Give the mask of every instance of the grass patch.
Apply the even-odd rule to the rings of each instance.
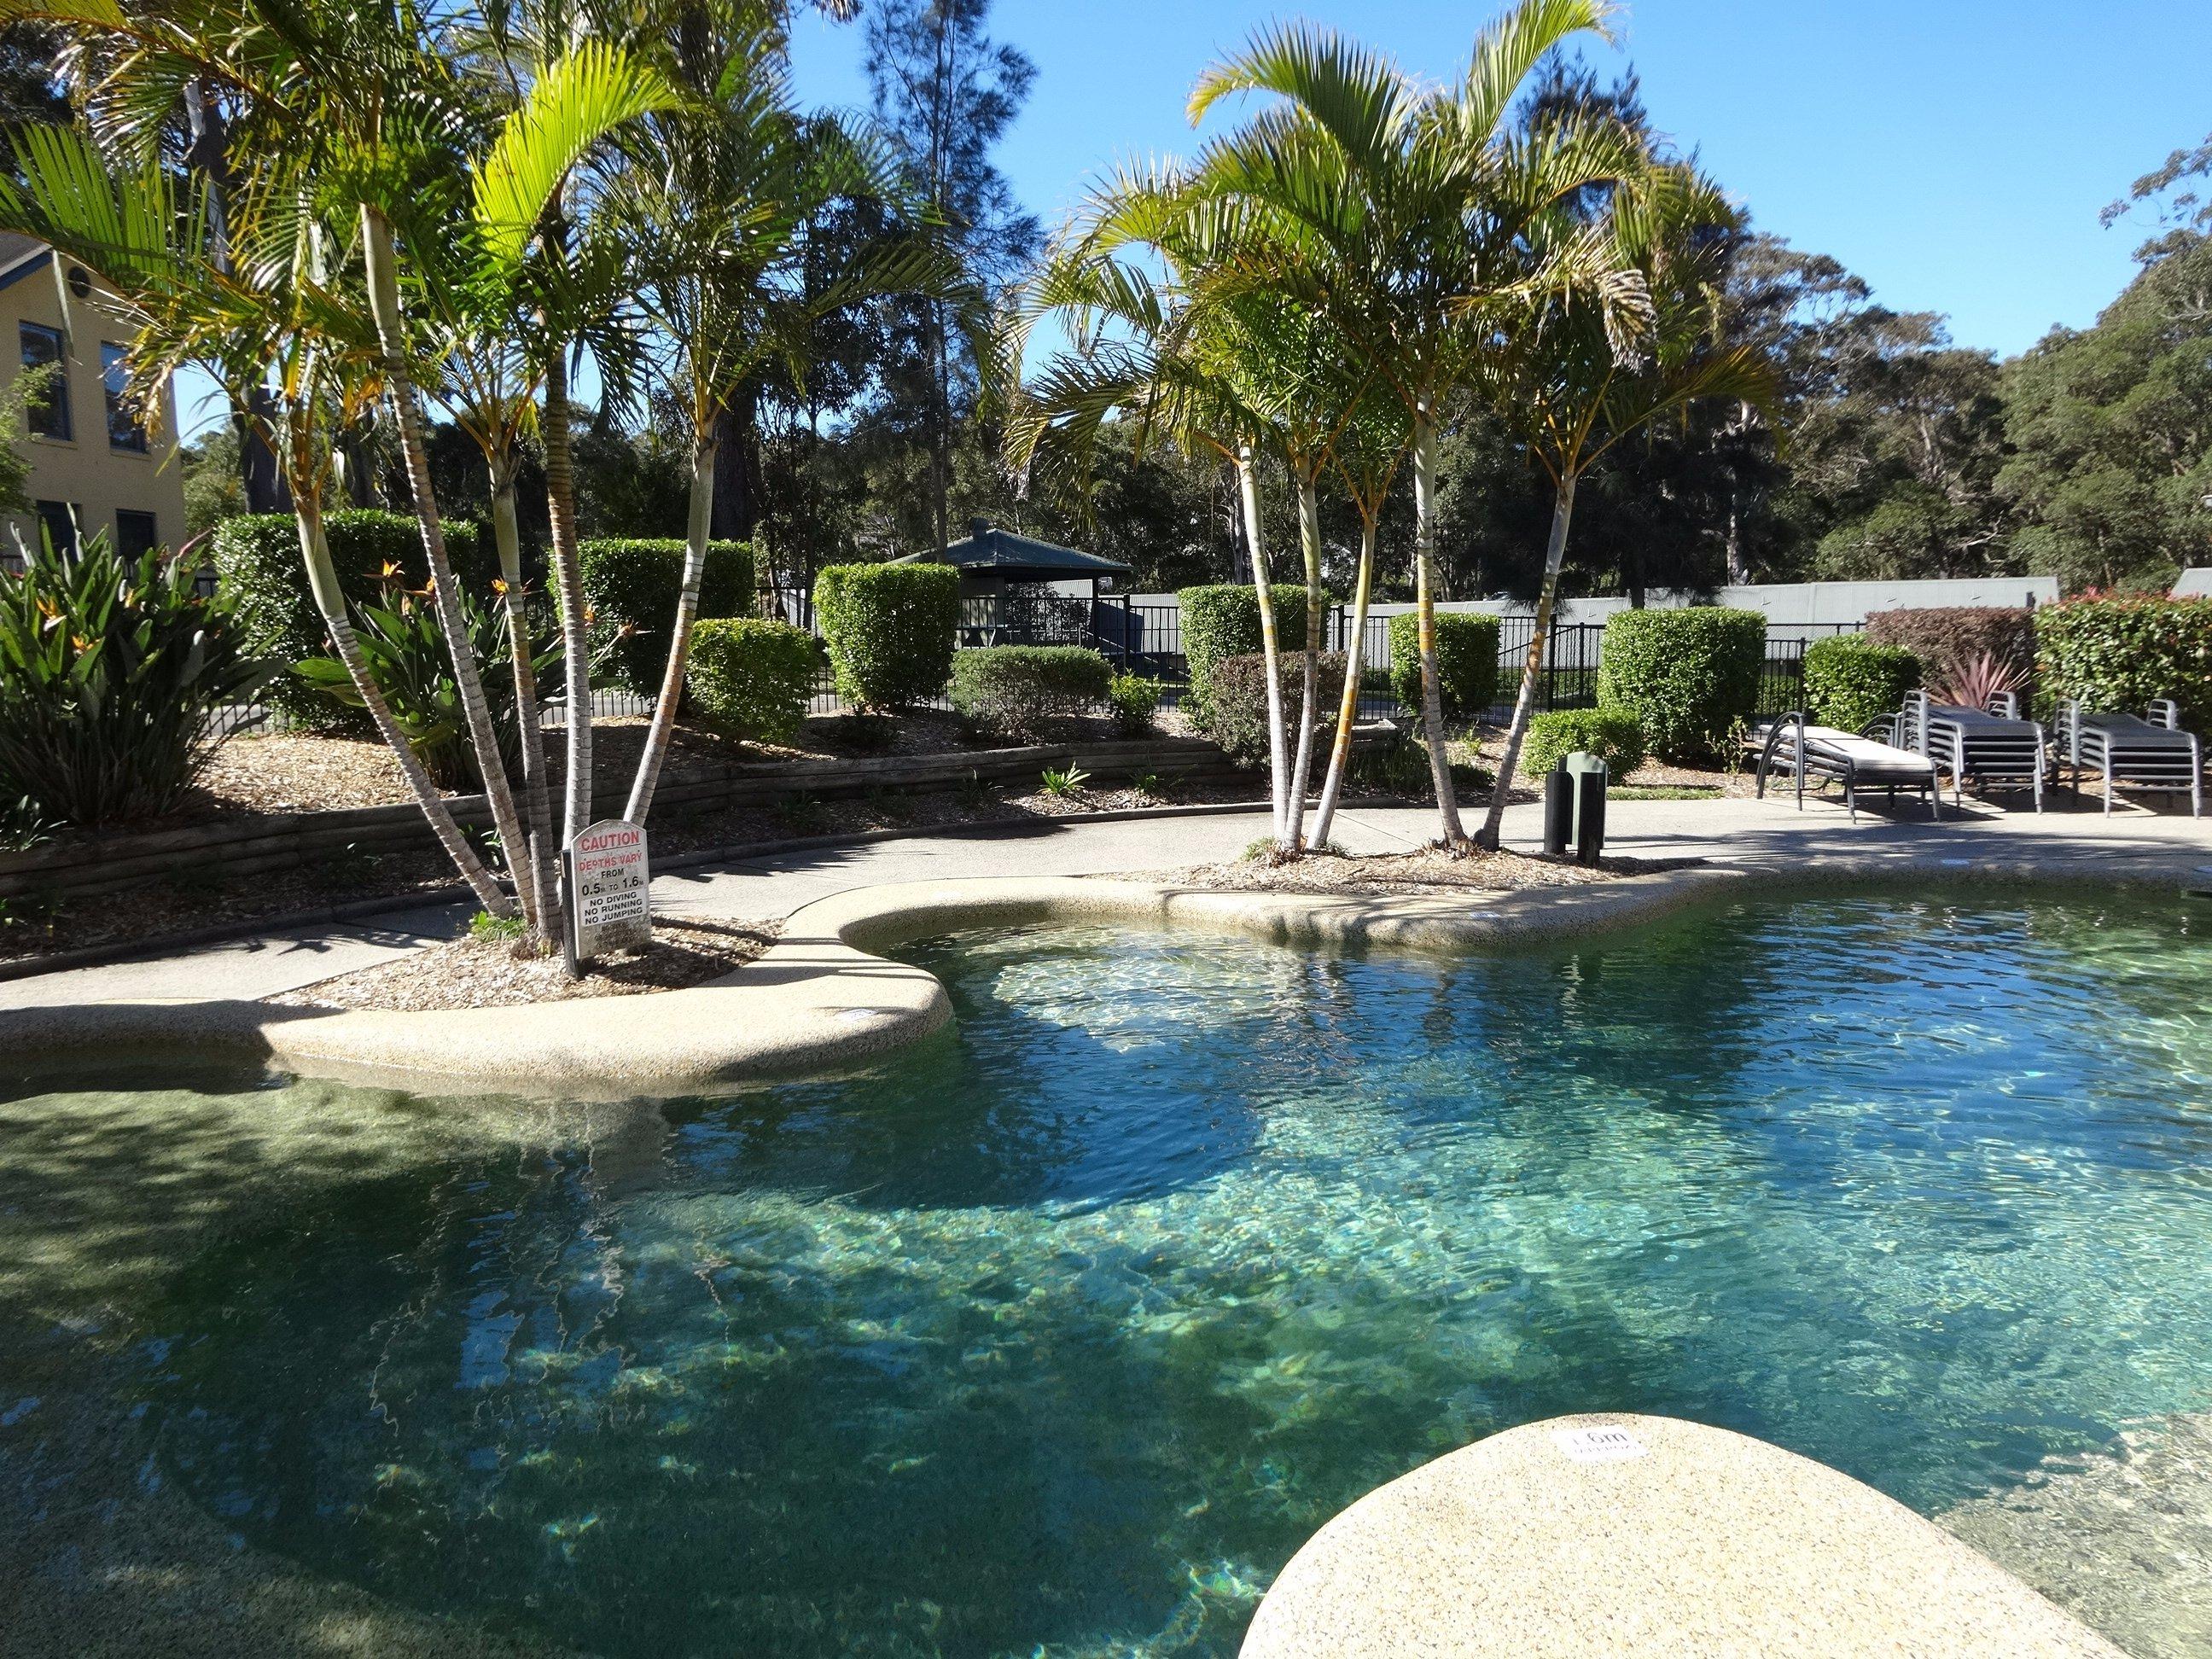
[[[1711,799],[1720,798],[1723,792],[1719,786],[1611,786],[1606,795],[1609,800],[1682,800]]]

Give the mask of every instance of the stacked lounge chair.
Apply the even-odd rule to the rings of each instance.
[[[2057,704],[2056,723],[2060,750],[2071,775],[2073,790],[2078,797],[2085,769],[2102,775],[2105,814],[2112,811],[2116,783],[2124,782],[2153,790],[2190,794],[2192,817],[2203,815],[2203,762],[2201,740],[2196,734],[2179,729],[2178,703],[2164,698],[2150,703],[2145,719],[2124,713],[2086,710],[2077,700],[2066,699]]]
[[[1963,805],[1963,784],[1971,780],[1979,790],[1991,787],[2031,788],[2037,811],[2041,812],[2050,758],[2048,736],[2041,724],[2018,717],[2016,698],[2004,695],[2001,712],[1936,702],[1924,691],[1909,692],[1896,726],[1895,742],[1926,757],[1952,777],[1955,803]]]
[[[1893,802],[1900,789],[1917,790],[1927,799],[1933,817],[1940,819],[1940,791],[1935,763],[1929,757],[1871,736],[1810,724],[1801,711],[1779,716],[1764,733],[1758,768],[1758,794],[1763,799],[1770,775],[1780,769],[1796,780],[1797,803],[1801,810],[1808,779],[1818,787],[1830,781],[1840,782],[1854,823],[1861,790],[1883,789]]]

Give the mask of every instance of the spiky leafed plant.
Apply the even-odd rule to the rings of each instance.
[[[1495,848],[1509,790],[1531,716],[1567,544],[1578,477],[1605,453],[1631,436],[1706,398],[1737,401],[1775,422],[1779,392],[1766,355],[1752,346],[1730,347],[1715,334],[1728,240],[1741,221],[1711,183],[1685,166],[1658,166],[1614,190],[1595,228],[1641,276],[1650,309],[1644,325],[1626,342],[1597,307],[1573,292],[1531,296],[1502,349],[1486,358],[1494,405],[1520,424],[1529,449],[1554,484],[1555,503],[1532,634],[1486,820],[1478,840]]]
[[[1424,726],[1444,844],[1466,847],[1446,752],[1434,641],[1437,442],[1443,407],[1474,379],[1495,340],[1502,308],[1529,294],[1569,289],[1589,293],[1608,314],[1637,303],[1636,276],[1611,263],[1601,240],[1540,235],[1540,226],[1587,191],[1641,164],[1638,146],[1618,124],[1583,123],[1531,144],[1516,133],[1509,116],[1528,77],[1546,55],[1581,33],[1604,33],[1613,9],[1603,0],[1525,0],[1479,35],[1469,69],[1456,82],[1431,92],[1411,82],[1379,55],[1310,25],[1278,26],[1202,76],[1189,101],[1194,120],[1236,94],[1260,94],[1272,100],[1238,129],[1206,147],[1199,188],[1269,217],[1269,234],[1253,242],[1265,258],[1225,264],[1214,276],[1231,290],[1272,295],[1323,313],[1366,366],[1403,404],[1410,423],[1417,520],[1415,564]]]

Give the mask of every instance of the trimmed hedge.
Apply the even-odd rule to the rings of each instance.
[[[681,539],[597,538],[580,542],[578,553],[594,659],[609,682],[642,697],[657,696],[666,668],[670,633],[681,587],[685,542]],[[697,617],[702,619],[746,617],[753,608],[755,574],[752,549],[744,542],[709,542],[702,573]]]
[[[941,694],[951,673],[960,614],[957,571],[951,565],[915,563],[832,565],[819,572],[814,590],[817,617],[825,636],[840,695],[858,711],[872,712],[913,708]]]
[[[215,532],[212,553],[220,586],[246,654],[281,665],[262,694],[262,700],[295,721],[313,727],[367,730],[366,714],[343,707],[289,671],[292,664],[325,654],[331,647],[306,575],[296,520],[289,514],[240,515],[222,522]],[[428,564],[414,517],[370,509],[343,509],[325,515],[325,536],[342,590],[354,605],[386,598],[386,567],[395,568],[404,586],[418,589],[427,585]],[[471,521],[451,520],[443,525],[449,558],[466,590],[481,599],[489,597],[497,569],[495,550]]]
[[[1606,623],[1597,679],[1598,705],[1633,714],[1642,725],[1647,751],[1671,761],[1705,760],[1719,754],[1735,722],[1749,718],[1757,708],[1765,659],[1765,619],[1760,612],[1714,607],[1620,611]]]
[[[1240,766],[1266,765],[1270,750],[1267,716],[1265,656],[1260,653],[1224,658],[1212,664],[1212,720],[1206,734]],[[1347,658],[1341,653],[1322,653],[1319,659],[1313,779],[1316,787],[1324,770],[1342,695]],[[1282,665],[1286,763],[1294,757],[1304,669],[1286,655]]]
[[[1610,775],[1616,779],[1635,770],[1644,761],[1644,736],[1639,719],[1623,709],[1563,709],[1532,715],[1517,767],[1521,776],[1537,781],[1551,772],[1565,755],[1580,750],[1593,753],[1606,762]]]
[[[1115,678],[1111,665],[1100,652],[1075,646],[1003,646],[956,652],[952,671],[951,699],[957,709],[992,730],[1018,737],[1040,736],[1052,720],[1081,714],[1109,697]]]
[[[1469,724],[1480,718],[1494,703],[1498,683],[1499,621],[1488,614],[1438,611],[1436,615],[1436,651],[1443,719],[1455,725]],[[1406,612],[1389,618],[1389,685],[1400,705],[1416,711],[1421,707],[1418,612]]]
[[[1978,607],[1954,606],[1875,611],[1866,618],[1866,637],[1874,643],[1907,647],[1921,659],[1924,682],[1939,686],[1956,678],[1960,670],[1985,653],[2000,663],[2014,663],[2024,676],[2033,675],[2037,661],[2036,612],[2023,607]]]
[[[820,647],[810,632],[785,623],[750,617],[716,617],[701,621],[695,628],[686,664],[686,685],[691,707],[707,726],[726,735],[780,742],[793,737],[805,719],[821,660]]]
[[[1217,664],[1234,656],[1264,653],[1256,588],[1250,586],[1229,584],[1187,587],[1177,592],[1182,643],[1188,686],[1182,705],[1196,728],[1211,735],[1212,673]],[[1268,589],[1276,617],[1279,647],[1285,658],[1304,653],[1307,594],[1303,585],[1276,584]]]
[[[1876,643],[1862,635],[1843,635],[1813,641],[1803,653],[1805,712],[1817,723],[1856,732],[1885,715],[1894,714],[1902,708],[1905,695],[1921,684],[1922,665],[1918,654],[1907,647]]]
[[[2212,599],[2142,598],[2081,599],[2044,607],[2034,614],[2044,689],[2051,697],[2076,697],[2092,708],[2138,713],[2152,700],[2171,696],[2180,705],[2183,726],[2203,733],[2212,727]]]

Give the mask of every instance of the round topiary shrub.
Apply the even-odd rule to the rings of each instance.
[[[916,563],[833,565],[820,571],[813,591],[817,618],[824,634],[842,698],[862,713],[907,708],[927,702],[943,693],[951,671],[960,613],[957,572],[951,565]]]
[[[1611,775],[1617,778],[1636,770],[1645,759],[1644,732],[1639,720],[1622,709],[1561,709],[1532,716],[1517,765],[1523,778],[1540,779],[1552,771],[1565,756],[1579,750],[1592,753],[1605,762]]]
[[[1085,647],[1069,646],[1001,646],[955,653],[951,696],[957,709],[993,731],[1030,739],[1042,734],[1052,720],[1079,715],[1109,697],[1114,681],[1113,668],[1103,653]]]
[[[793,736],[805,719],[822,659],[820,645],[808,631],[783,623],[746,617],[702,620],[695,629],[686,665],[687,690],[694,713],[712,729],[729,736],[782,743]]]
[[[670,635],[681,586],[686,543],[680,539],[596,538],[580,543],[578,555],[595,661],[603,663],[607,681],[641,697],[657,696],[665,672]],[[751,548],[743,542],[711,542],[702,564],[697,616],[702,619],[743,617],[753,607],[755,574]]]
[[[2202,732],[2212,727],[2212,599],[2147,598],[2077,599],[2041,608],[2033,614],[2044,692],[2051,698],[2075,697],[2091,708],[2139,714],[2153,700],[2172,698],[2180,705],[2183,726]]]
[[[1498,678],[1499,621],[1494,615],[1438,611],[1435,617],[1435,644],[1443,715],[1447,722],[1464,726],[1480,719],[1495,702]],[[1401,707],[1413,711],[1421,708],[1421,681],[1419,654],[1419,616],[1417,611],[1395,615],[1389,619],[1389,686]]]
[[[1255,653],[1223,658],[1212,665],[1212,719],[1206,733],[1237,765],[1265,765],[1270,751],[1267,713],[1265,656]],[[1342,695],[1346,659],[1342,653],[1323,653],[1319,659],[1313,778],[1317,784],[1327,760]],[[1286,762],[1292,757],[1301,711],[1302,670],[1288,657],[1283,663],[1283,700]]]
[[[214,532],[213,557],[218,581],[246,653],[278,665],[261,695],[262,701],[296,723],[315,728],[368,730],[366,714],[343,707],[290,672],[293,665],[328,653],[331,642],[306,576],[296,519],[289,514],[240,515],[223,521]],[[411,516],[368,509],[344,509],[325,516],[325,538],[342,591],[352,605],[384,600],[394,587],[419,589],[427,585],[428,566],[417,521]],[[448,556],[465,589],[479,599],[488,599],[497,572],[495,551],[470,520],[450,520],[443,526]]]
[[[1905,695],[1921,684],[1923,668],[1917,653],[1905,647],[1878,644],[1857,635],[1843,635],[1811,642],[1803,654],[1805,711],[1817,723],[1855,732],[1902,708]]]
[[[1177,592],[1182,641],[1188,687],[1182,705],[1196,728],[1211,735],[1212,673],[1216,664],[1232,656],[1261,653],[1264,649],[1256,589],[1250,586],[1229,584],[1187,587]],[[1279,650],[1286,658],[1304,651],[1307,595],[1303,586],[1273,585],[1268,589],[1276,618]]]
[[[1605,623],[1596,690],[1600,706],[1630,712],[1640,721],[1648,752],[1670,761],[1708,761],[1718,756],[1735,723],[1750,719],[1757,707],[1765,664],[1766,621],[1759,612],[1714,607],[1620,611]]]

